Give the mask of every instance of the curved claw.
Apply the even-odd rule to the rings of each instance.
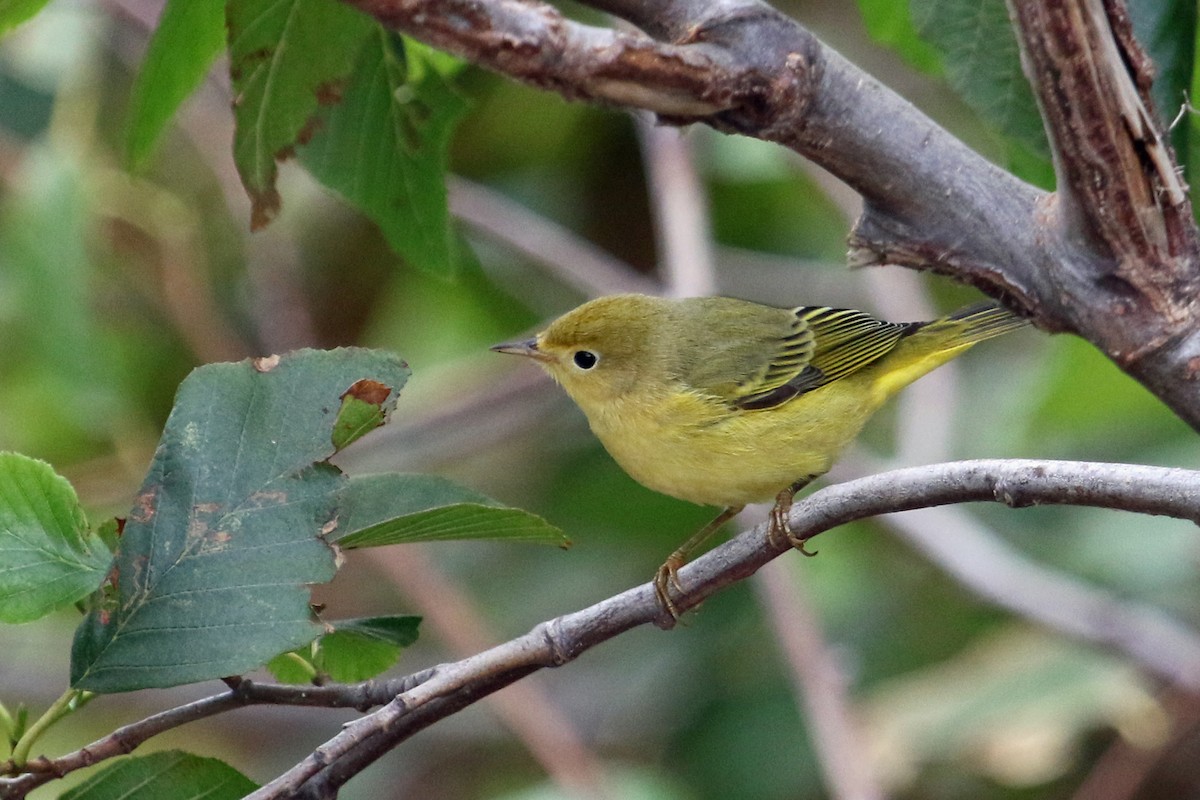
[[[682,594],[683,589],[678,577],[678,571],[683,562],[673,554],[658,570],[653,581],[656,595],[661,605],[674,621],[679,622],[681,613],[670,596],[670,590],[672,586]]]

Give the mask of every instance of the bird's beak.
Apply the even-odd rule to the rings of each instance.
[[[550,355],[538,349],[537,340],[535,337],[527,340],[499,344],[491,347],[491,351],[520,355],[544,362],[550,362],[554,359]]]

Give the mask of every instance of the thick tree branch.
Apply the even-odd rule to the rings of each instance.
[[[827,487],[798,502],[791,514],[792,530],[804,541],[846,522],[886,513],[969,501],[996,501],[1015,507],[1043,504],[1088,505],[1200,521],[1200,471],[1126,465],[1012,460],[981,460],[903,469]],[[462,661],[437,667],[432,677],[400,695],[383,708],[351,723],[306,759],[251,796],[257,800],[288,797],[330,797],[343,782],[403,740],[446,715],[538,669],[563,665],[592,647],[646,622],[669,627],[674,621],[662,611],[651,584],[645,584],[580,611],[541,624],[523,636]],[[722,588],[744,578],[785,551],[769,541],[764,524],[703,555],[680,571],[684,592],[675,601],[680,610],[693,607]],[[1188,644],[1147,660],[1140,646],[1126,651],[1145,669],[1191,690],[1200,690],[1200,643],[1194,634],[1174,626],[1174,636]],[[1133,613],[1107,620],[1106,625],[1130,628],[1105,638],[1103,644],[1121,646],[1142,640],[1144,619]],[[1156,615],[1155,624],[1160,630],[1165,621]]]
[[[1200,241],[1188,195],[1150,98],[1153,65],[1135,41],[1126,9],[1119,0],[1008,0],[1021,45],[1023,63],[1039,102],[1053,151],[1058,187],[1056,205],[1048,209],[1047,228],[1056,233],[1058,253],[1042,267],[1053,288],[1041,302],[1067,329],[1081,332],[1121,366],[1152,389],[1195,427],[1200,368]]]
[[[1129,33],[1120,0],[1012,0],[1036,87],[1056,146],[1063,197],[1041,193],[983,159],[900,97],[829,49],[798,24],[756,0],[582,0],[637,25],[646,35],[579,25],[537,0],[346,0],[388,25],[483,66],[570,98],[649,109],[671,124],[700,123],[786,145],[838,176],[864,196],[864,211],[850,236],[852,265],[891,263],[953,275],[1021,308],[1047,330],[1075,332],[1092,342],[1200,431],[1200,303],[1196,302],[1200,248],[1187,199],[1146,94],[1145,61]]]

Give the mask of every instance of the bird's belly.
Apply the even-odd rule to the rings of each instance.
[[[769,500],[789,484],[825,473],[837,455],[860,428],[871,411],[858,408],[856,400],[845,408],[829,406],[843,402],[837,396],[823,398],[818,390],[780,407],[759,411],[735,411],[699,397],[673,397],[662,402],[613,407],[604,417],[590,419],[594,431],[617,462],[636,480],[654,490],[698,504],[732,506]]]

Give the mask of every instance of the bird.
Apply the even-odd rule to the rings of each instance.
[[[653,585],[661,605],[675,621],[681,617],[670,590],[683,591],[677,573],[692,552],[748,504],[774,500],[768,531],[774,542],[781,537],[811,556],[787,525],[795,494],[826,471],[885,401],[911,382],[982,341],[1026,325],[1027,321],[994,302],[979,303],[928,322],[886,322],[859,310],[814,306],[780,308],[725,296],[675,299],[636,294],[620,294],[593,299],[559,317],[532,338],[495,345],[491,350],[528,357],[541,366],[577,404],[606,450],[629,475],[648,488],[691,503],[723,507],[721,513],[673,552],[656,572]]]

